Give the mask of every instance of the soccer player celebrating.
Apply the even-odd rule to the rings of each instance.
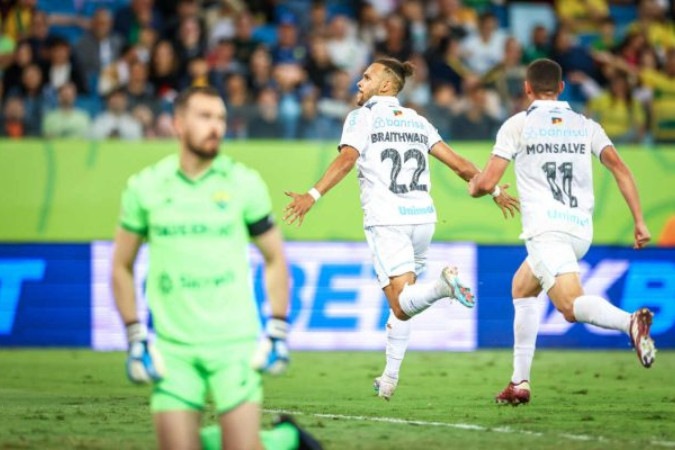
[[[202,87],[187,89],[176,98],[174,122],[180,144],[179,154],[168,157],[132,176],[123,194],[119,229],[116,234],[112,277],[115,300],[126,329],[129,347],[127,374],[133,382],[155,382],[151,404],[159,446],[163,449],[235,448],[263,449],[260,431],[262,389],[259,368],[281,373],[288,361],[287,334],[288,274],[281,233],[272,220],[271,204],[266,185],[256,172],[219,153],[219,146],[225,132],[226,107],[216,90]],[[267,322],[266,337],[257,353],[259,330],[258,312],[251,289],[248,250],[249,237],[253,239],[265,261],[265,284],[270,300],[272,316]],[[156,350],[149,344],[146,326],[138,321],[134,288],[133,264],[144,238],[148,240],[150,260],[146,289],[157,337]],[[266,449],[295,449],[307,435],[286,417],[277,427],[262,434]],[[209,391],[219,417],[220,429],[203,431],[200,443],[200,418]]]
[[[543,289],[568,322],[588,323],[604,328],[623,331],[629,335],[643,367],[650,367],[654,360],[656,349],[649,334],[653,313],[644,307],[630,315],[599,296],[584,294],[580,280],[578,260],[586,254],[592,241],[594,200],[592,176],[592,156],[598,157],[603,165],[611,171],[634,219],[634,248],[640,249],[650,241],[650,234],[643,218],[636,184],[631,172],[622,160],[601,126],[571,109],[568,103],[556,100],[564,87],[561,67],[550,59],[539,59],[529,64],[524,85],[525,91],[532,102],[528,110],[517,114],[506,121],[498,132],[492,155],[484,170],[469,182],[469,193],[475,197],[489,193],[500,180],[510,161],[514,160],[517,185],[520,197],[523,231],[520,237],[525,240],[528,256],[514,275],[512,289],[515,312],[514,325],[514,368],[510,384],[495,399],[499,403],[516,405],[530,401],[530,373],[540,318],[536,298]]]
[[[396,96],[403,88],[406,78],[413,73],[413,66],[408,62],[402,63],[394,58],[381,58],[367,68],[358,84],[358,108],[347,115],[339,148],[340,152],[317,183],[306,193],[286,192],[292,199],[285,209],[284,221],[300,225],[307,213],[318,200],[337,184],[357,165],[365,232],[379,283],[385,294],[391,309],[387,324],[386,366],[381,377],[376,378],[374,386],[380,397],[388,400],[393,394],[398,382],[399,371],[408,343],[411,329],[408,319],[424,311],[440,298],[451,297],[470,308],[474,306],[474,297],[469,288],[459,281],[456,267],[445,267],[436,283],[416,284],[417,277],[425,268],[426,256],[435,227],[436,213],[430,191],[429,153],[468,182],[478,171],[474,164],[458,154],[443,142],[436,129],[424,118],[411,109],[402,107]],[[514,215],[518,205],[516,199],[505,193],[505,186],[493,190],[494,199],[505,215]]]

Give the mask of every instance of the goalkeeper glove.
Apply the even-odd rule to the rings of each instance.
[[[252,360],[252,365],[254,369],[276,375],[283,373],[289,363],[289,350],[286,341],[289,326],[286,319],[273,317],[267,320],[265,331],[265,335],[260,344]]]
[[[140,384],[158,381],[162,379],[164,372],[164,365],[161,356],[154,346],[148,342],[148,334],[146,326],[136,322],[126,326],[127,339],[129,347],[126,365],[127,375],[132,382]]]

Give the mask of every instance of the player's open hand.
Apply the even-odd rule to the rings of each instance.
[[[308,193],[300,194],[293,192],[286,191],[285,194],[293,199],[285,208],[283,219],[287,224],[291,225],[297,221],[297,225],[301,227],[305,215],[311,208],[315,202],[314,198]]]
[[[634,233],[634,249],[640,249],[646,246],[651,239],[651,235],[645,223],[643,222],[639,222],[635,224]]]
[[[501,209],[505,219],[509,219],[509,213],[512,218],[515,217],[516,212],[520,212],[519,206],[520,204],[518,199],[514,197],[507,193],[507,189],[509,188],[510,184],[505,184],[500,186],[500,193],[497,197],[493,197],[494,201],[500,209]]]

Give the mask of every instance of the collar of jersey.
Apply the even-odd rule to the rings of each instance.
[[[222,175],[227,175],[232,164],[231,158],[220,153],[212,162],[211,166],[196,178],[190,178],[182,171],[179,165],[179,159],[177,154],[175,158],[176,174],[185,181],[192,184],[197,184],[212,174],[216,173]]]
[[[374,104],[379,102],[392,104],[399,105],[399,101],[397,97],[393,96],[374,96],[363,106],[368,107],[369,107],[373,105]]]
[[[571,111],[571,108],[567,101],[551,100],[534,100],[528,109],[528,110],[534,107],[541,106],[557,106],[563,108],[570,109]]]

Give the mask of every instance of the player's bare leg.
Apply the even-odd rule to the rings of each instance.
[[[199,437],[200,418],[201,414],[197,411],[181,410],[179,411],[170,411],[155,413],[153,417],[158,440],[160,450],[201,450],[201,443]]]
[[[234,409],[223,414],[219,417],[219,421],[221,429],[221,446],[222,450],[246,449],[257,450],[264,450],[260,438],[259,433],[261,426],[261,413],[259,404],[250,402],[239,405]]]
[[[549,296],[556,307],[565,317],[570,322],[576,322],[589,323],[603,328],[618,330],[628,334],[635,349],[640,363],[647,368],[653,364],[655,358],[656,350],[653,340],[650,335],[650,330],[653,314],[648,308],[642,308],[631,314],[615,306],[604,298],[593,295],[584,295],[578,273],[567,273],[556,276],[556,283],[548,292]]]
[[[514,308],[514,321],[513,330],[514,336],[513,369],[511,380],[505,389],[495,397],[496,402],[500,404],[518,405],[528,403],[530,399],[530,373],[536,345],[536,340],[541,314],[537,297],[541,291],[540,284],[534,276],[528,263],[524,261],[513,277],[512,288],[512,293]]]

